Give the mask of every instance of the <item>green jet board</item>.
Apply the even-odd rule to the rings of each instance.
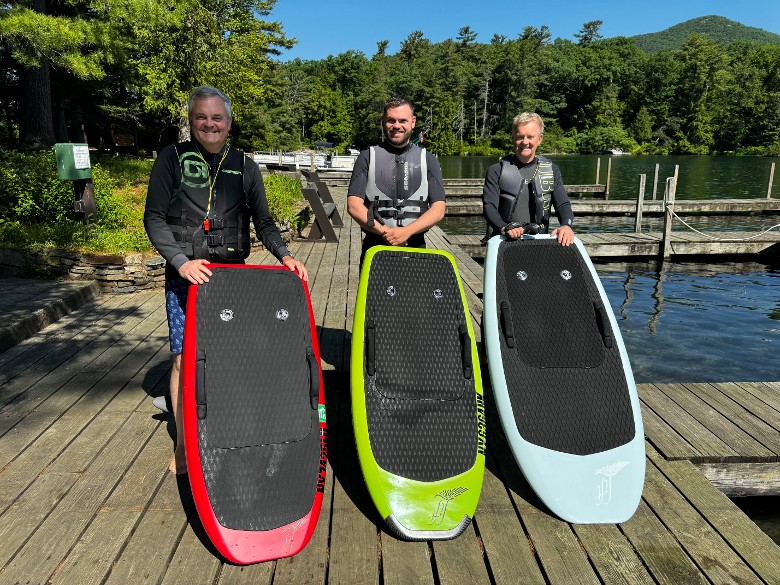
[[[362,268],[355,309],[351,359],[351,390],[353,422],[360,466],[374,504],[390,530],[406,540],[444,540],[457,537],[468,527],[479,500],[483,478],[486,433],[482,384],[475,338],[465,295],[454,258],[444,251],[411,248],[378,246],[368,250]]]

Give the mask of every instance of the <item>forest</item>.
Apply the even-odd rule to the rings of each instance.
[[[630,37],[601,38],[601,20],[586,22],[573,41],[554,37],[549,27],[520,26],[517,36],[482,39],[467,25],[451,38],[433,44],[420,29],[409,33],[395,54],[388,53],[388,40],[378,40],[373,56],[353,50],[319,60],[281,62],[280,51],[296,43],[271,16],[275,0],[142,0],[25,0],[0,6],[0,145],[5,149],[44,150],[56,142],[85,141],[99,149],[127,149],[143,155],[186,135],[186,98],[191,88],[201,84],[215,85],[228,93],[234,100],[233,145],[249,150],[313,148],[317,142],[329,142],[341,151],[350,146],[362,148],[381,139],[379,119],[384,101],[393,94],[409,98],[417,107],[417,140],[436,154],[495,154],[507,150],[512,117],[522,111],[537,111],[546,121],[544,152],[591,153],[614,147],[635,153],[780,155],[780,45],[744,40],[722,41],[693,32],[677,47],[645,53]]]

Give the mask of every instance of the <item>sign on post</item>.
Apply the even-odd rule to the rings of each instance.
[[[61,180],[73,180],[75,197],[74,204],[74,209],[79,219],[86,223],[90,217],[96,218],[97,214],[88,145],[76,143],[59,143],[54,145],[55,154],[58,176]]]

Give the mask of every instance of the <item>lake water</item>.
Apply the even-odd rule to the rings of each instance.
[[[749,262],[687,263],[599,263],[596,267],[616,315],[637,383],[756,381],[779,381],[780,374],[780,257],[764,263]],[[652,199],[654,164],[660,163],[658,198],[662,199],[665,177],[674,175],[674,165],[679,165],[678,199],[766,198],[771,159],[758,157],[650,157],[620,156],[612,158],[610,199],[636,199],[638,173],[647,174],[646,199]],[[777,216],[739,216],[727,217],[690,218],[689,222],[697,229],[706,230],[760,232],[780,223]],[[780,543],[780,497],[735,499],[775,542]],[[570,184],[590,184],[596,181],[596,156],[550,156],[561,169],[564,181]],[[444,178],[483,178],[488,166],[498,161],[494,157],[440,157]],[[633,231],[633,218],[575,218],[575,228],[578,233]],[[446,231],[484,235],[485,227],[483,218],[447,218],[440,226]],[[659,231],[661,219],[647,218],[642,229]],[[602,156],[600,183],[606,182],[607,157]],[[774,196],[780,196],[780,169],[776,169]]]

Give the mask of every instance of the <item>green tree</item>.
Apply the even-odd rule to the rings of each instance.
[[[425,144],[432,152],[438,155],[450,155],[457,154],[460,149],[454,130],[454,125],[456,114],[455,107],[452,101],[449,97],[442,97],[432,109],[432,125],[431,130]]]
[[[234,103],[234,117],[240,119],[244,110],[261,101],[266,96],[263,73],[272,66],[271,56],[279,53],[279,47],[290,48],[295,41],[286,37],[279,22],[262,20],[273,8],[276,0],[158,0],[148,17],[137,20],[133,25],[133,33],[138,40],[139,52],[134,61],[142,79],[138,90],[146,108],[163,116],[179,126],[180,139],[188,137],[186,102],[189,93],[194,87],[204,84],[216,86],[230,95]]]

